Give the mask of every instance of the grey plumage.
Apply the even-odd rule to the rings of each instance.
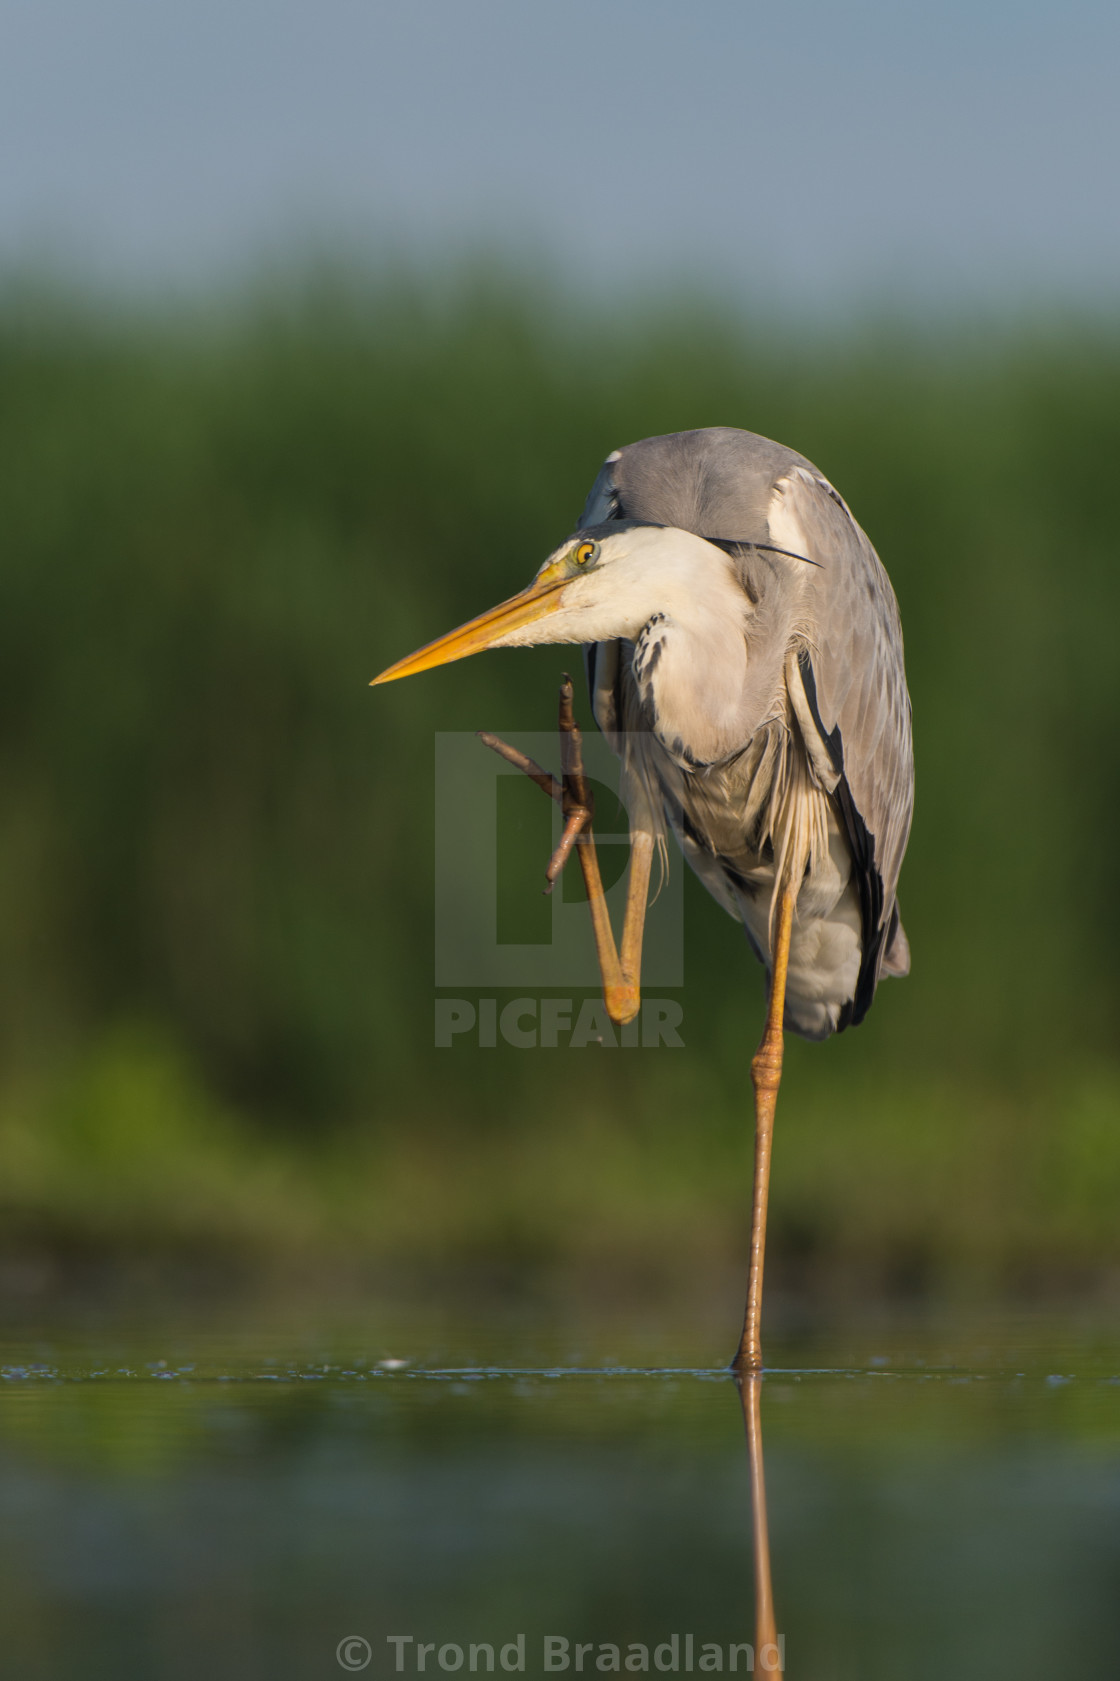
[[[666,818],[705,885],[745,926],[760,959],[769,967],[772,905],[786,880],[798,890],[787,999],[787,1022],[814,1039],[863,1020],[881,974],[907,974],[909,951],[895,896],[914,803],[911,722],[898,609],[886,571],[842,498],[811,463],[791,449],[742,430],[715,428],[646,439],[608,456],[589,495],[576,535],[608,534],[631,522],[693,533],[725,551],[743,598],[747,664],[741,694],[704,707],[695,672],[684,673],[684,639],[668,614],[654,614],[634,638],[596,642],[587,652],[595,719],[623,758],[632,825],[662,835]]]
[[[772,1139],[786,1026],[817,1040],[860,1021],[872,1004],[880,974],[906,974],[910,951],[898,917],[896,890],[914,799],[911,727],[898,608],[885,570],[839,494],[803,456],[751,433],[718,428],[649,439],[609,455],[593,487],[577,531],[546,559],[527,588],[387,668],[374,682],[389,682],[492,648],[560,642],[585,646],[595,717],[621,759],[632,844],[621,944],[616,942],[593,844],[578,847],[607,1012],[614,1022],[631,1023],[640,1009],[641,949],[652,860],[670,825],[704,884],[744,927],[771,980],[764,1033],[749,1066],[755,1097],[755,1146],[747,1300],[735,1371],[761,1373],[762,1280]],[[569,755],[565,769],[566,839],[548,867],[551,882],[587,815],[577,764]],[[555,795],[552,779],[494,736],[486,741]],[[571,749],[571,688],[564,683],[558,722]]]

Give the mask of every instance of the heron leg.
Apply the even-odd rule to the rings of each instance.
[[[769,1002],[764,1034],[750,1066],[755,1093],[755,1147],[748,1292],[740,1346],[731,1366],[738,1372],[761,1372],[762,1366],[760,1327],[767,1214],[773,1123],[782,1070],[784,1006],[794,903],[793,889],[787,887],[780,893]]]
[[[592,827],[594,804],[582,762],[582,735],[574,718],[572,681],[566,674],[560,688],[558,720],[563,778],[561,782],[522,753],[489,732],[478,732],[482,741],[523,772],[560,804],[566,821],[562,836],[545,872],[549,893],[575,849],[584,880],[607,1012],[613,1022],[621,1025],[633,1020],[640,1010],[640,964],[654,842],[651,835],[636,832],[632,837],[629,885],[620,956],[615,940],[601,878]]]

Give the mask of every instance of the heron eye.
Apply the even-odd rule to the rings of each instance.
[[[586,565],[596,557],[599,551],[598,543],[588,541],[580,544],[576,549],[574,557],[577,565],[582,566]]]

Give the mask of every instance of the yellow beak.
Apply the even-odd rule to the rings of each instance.
[[[372,687],[452,662],[490,648],[502,637],[550,614],[560,606],[562,587],[571,580],[571,573],[560,563],[554,563],[544,569],[525,590],[425,646],[389,667],[371,681]]]

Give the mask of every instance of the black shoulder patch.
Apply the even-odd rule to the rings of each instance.
[[[874,998],[879,972],[880,956],[887,930],[882,924],[883,902],[883,883],[874,857],[874,839],[855,805],[847,777],[843,774],[832,797],[839,809],[852,854],[861,911],[861,964],[854,998],[841,1012],[837,1030],[841,1031],[849,1025],[858,1025],[865,1017]]]
[[[828,733],[821,718],[815,675],[808,650],[802,648],[798,657],[799,671],[814,725],[840,779],[831,797],[837,807],[849,845],[860,902],[861,924],[861,963],[854,997],[841,1011],[836,1031],[861,1022],[869,1010],[876,990],[882,949],[889,930],[883,926],[883,883],[875,858],[874,839],[855,803],[844,768],[843,742],[839,724]]]
[[[802,648],[798,657],[799,668],[806,697],[816,729],[829,754],[834,770],[842,776],[844,767],[842,738],[838,723],[831,732],[826,731],[820,714],[815,675],[808,650]]]

